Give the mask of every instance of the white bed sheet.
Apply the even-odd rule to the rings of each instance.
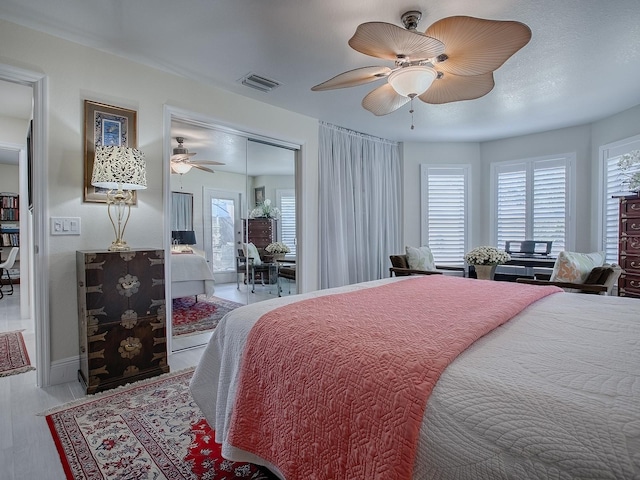
[[[559,293],[540,300],[510,321],[479,340],[457,358],[443,373],[428,402],[423,421],[414,471],[414,479],[494,480],[503,478],[532,479],[569,479],[640,478],[640,300],[626,298]],[[394,278],[253,304],[230,312],[216,328],[191,381],[193,397],[216,432],[216,440],[222,444],[225,458],[262,464],[278,473],[276,468],[251,454],[234,448],[226,443],[244,343],[252,326],[262,314],[276,307],[306,298],[364,288],[407,278]]]
[[[214,294],[214,278],[208,263],[205,257],[196,253],[188,254],[181,253],[177,254],[171,253],[171,270],[172,298],[178,298],[203,293],[209,296]]]

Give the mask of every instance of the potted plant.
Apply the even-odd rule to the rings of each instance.
[[[493,279],[497,265],[505,263],[512,259],[506,251],[490,246],[481,246],[473,249],[466,254],[465,254],[464,258],[467,263],[474,266],[478,279]]]
[[[289,247],[285,244],[281,242],[273,242],[266,246],[265,251],[271,254],[274,260],[281,260],[285,257],[286,253],[289,253],[290,251]]]

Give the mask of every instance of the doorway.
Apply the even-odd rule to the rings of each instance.
[[[21,262],[27,263],[27,269],[21,268],[21,296],[27,304],[20,316],[28,316],[33,327],[33,336],[36,372],[36,386],[41,387],[50,386],[50,343],[48,305],[48,285],[49,275],[46,254],[48,250],[48,243],[46,235],[46,200],[48,196],[48,168],[45,160],[47,148],[46,114],[47,96],[47,79],[40,73],[30,71],[0,63],[0,87],[11,84],[24,86],[31,90],[32,99],[30,103],[32,128],[29,148],[27,148],[27,128],[23,140],[12,142],[19,152],[21,209],[28,220],[24,222],[22,218],[20,224]]]
[[[235,226],[241,224],[240,214],[241,210],[241,193],[219,190],[205,187],[203,199],[204,235],[204,249],[210,259],[210,264],[216,284],[228,284],[236,281],[237,273],[237,246],[242,240],[241,232]]]

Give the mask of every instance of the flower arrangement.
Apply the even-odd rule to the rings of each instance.
[[[290,252],[290,251],[289,247],[285,244],[281,242],[275,242],[268,244],[265,248],[265,249],[268,253],[275,254],[285,254]]]
[[[622,183],[628,187],[629,191],[640,191],[640,150],[635,150],[623,155],[622,155],[618,162],[618,166],[627,178]]]
[[[280,218],[280,210],[276,207],[271,207],[271,200],[265,199],[263,203],[255,207],[250,213],[248,218],[273,218],[277,219]]]
[[[467,263],[473,265],[497,265],[505,263],[511,259],[511,256],[506,252],[491,246],[481,246],[473,249],[466,254],[465,254],[464,258]]]

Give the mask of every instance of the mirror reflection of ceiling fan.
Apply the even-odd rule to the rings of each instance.
[[[214,161],[194,160],[190,159],[197,154],[195,153],[190,153],[183,145],[184,141],[184,137],[175,137],[178,143],[177,147],[173,148],[173,153],[170,159],[171,172],[182,175],[189,172],[193,168],[205,171],[210,173],[214,173],[214,171],[206,166],[204,165],[226,165],[223,163]]]
[[[315,86],[311,90],[318,91],[357,86],[385,78],[386,83],[367,94],[362,101],[362,106],[377,116],[389,114],[411,101],[411,114],[415,96],[426,103],[439,104],[480,98],[490,92],[495,85],[493,73],[531,39],[531,31],[527,25],[514,21],[497,21],[465,16],[456,16],[444,18],[431,25],[424,34],[416,30],[422,15],[420,11],[409,11],[402,15],[401,20],[405,28],[383,22],[367,22],[358,26],[355,33],[348,43],[352,48],[361,53],[395,62],[394,68],[383,66],[372,66],[359,68],[345,72]]]

